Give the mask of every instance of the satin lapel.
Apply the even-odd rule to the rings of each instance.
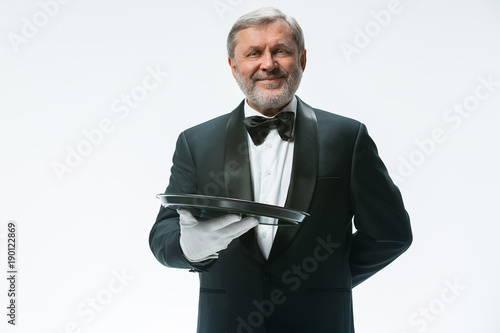
[[[317,122],[315,114],[311,107],[298,98],[295,131],[295,141],[293,161],[291,178],[285,207],[291,208],[306,212],[308,211],[312,198],[316,182],[319,153],[319,149],[317,133]],[[299,231],[302,225],[307,222],[307,217],[305,221],[298,226],[284,226],[278,228],[268,261],[269,262],[277,258],[289,245]]]
[[[224,161],[224,172],[226,193],[227,197],[253,201],[253,190],[248,149],[247,133],[243,123],[244,115],[244,100],[231,114],[226,127],[226,135]],[[239,237],[242,242],[259,262],[266,262],[258,245],[255,235],[255,231],[253,229]]]

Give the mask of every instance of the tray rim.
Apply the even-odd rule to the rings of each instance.
[[[264,216],[287,222],[296,225],[302,223],[304,219],[311,215],[306,212],[291,208],[278,206],[241,199],[225,197],[196,194],[170,193],[162,193],[155,196],[162,201],[162,206],[169,208],[176,206],[182,206],[205,209],[213,209],[219,211],[227,210],[228,212],[243,213],[250,215],[257,215],[251,212],[247,209],[241,208],[241,209],[226,207],[212,206],[205,204],[197,204],[173,202],[169,203],[168,200],[169,198],[173,199],[177,198],[182,199],[197,199],[210,201],[217,200],[221,201],[223,203],[234,203],[260,207],[264,207],[268,209],[277,211],[277,213],[273,214],[260,215],[258,216]]]

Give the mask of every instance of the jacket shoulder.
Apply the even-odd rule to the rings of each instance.
[[[208,138],[214,138],[220,135],[224,135],[227,122],[230,116],[230,113],[227,113],[194,126],[187,129],[183,131],[186,137],[192,140],[205,140]]]
[[[335,129],[335,131],[339,131],[346,134],[350,133],[357,134],[360,128],[360,126],[364,126],[360,121],[344,116],[320,109],[314,108],[313,109],[317,118],[318,128],[321,129],[330,130]]]

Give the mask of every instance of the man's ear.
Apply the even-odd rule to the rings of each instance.
[[[236,78],[236,65],[233,60],[229,57],[228,58],[228,62],[231,68],[232,72],[234,78]]]
[[[300,64],[303,71],[305,70],[307,60],[306,55],[306,50],[304,49],[303,53],[300,58]]]

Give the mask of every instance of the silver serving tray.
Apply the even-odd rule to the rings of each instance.
[[[244,200],[231,198],[191,194],[158,194],[157,197],[163,206],[171,209],[184,208],[190,210],[200,221],[204,221],[229,213],[241,214],[244,216],[260,216],[278,219],[278,226],[295,226],[302,222],[309,214],[298,210]]]

